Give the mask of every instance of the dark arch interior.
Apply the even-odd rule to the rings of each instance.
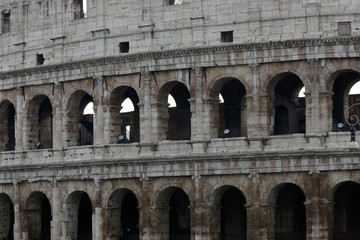
[[[51,206],[49,201],[47,197],[42,193],[34,193],[29,199],[27,203],[27,216],[28,228],[29,240],[39,240],[37,239],[46,240],[51,240],[51,223],[52,219],[51,210]]]
[[[306,209],[304,204],[305,200],[305,196],[300,188],[292,184],[288,184],[279,191],[276,202],[275,227],[275,240],[306,240]]]
[[[92,206],[91,201],[88,195],[83,193],[80,200],[78,211],[78,220],[77,227],[78,225],[77,232],[77,240],[91,240],[92,238]]]
[[[140,140],[140,132],[139,113],[139,109],[138,105],[139,101],[139,98],[136,92],[133,88],[127,87],[122,97],[120,104],[126,99],[129,98],[132,102],[134,106],[134,110],[133,112],[121,113],[120,116],[122,123],[121,129],[121,133],[125,136],[127,135],[126,132],[126,126],[130,126],[130,139],[127,139],[127,141],[134,142],[139,142]]]
[[[122,238],[120,239],[129,240],[138,240],[139,238],[139,219],[138,202],[136,197],[130,190],[124,197],[121,206],[121,220]]]
[[[231,240],[235,239],[240,240],[245,240],[247,231],[246,230],[247,223],[246,210],[244,205],[246,202],[245,198],[241,192],[237,189],[235,187],[231,187],[231,188],[224,192],[221,201],[221,216],[220,239],[223,240]]]
[[[190,208],[189,210],[190,202],[188,197],[184,191],[180,189],[176,189],[172,194],[169,200],[169,205],[170,209],[169,216],[169,240],[190,240],[191,236],[190,235]]]
[[[333,126],[333,130],[336,131],[338,130],[337,124],[340,123],[344,123],[344,103],[345,101],[344,97],[345,91],[349,86],[349,84],[352,84],[356,79],[360,79],[360,73],[349,71],[348,72],[344,72],[342,73],[335,79],[332,92],[334,93],[332,98],[333,102],[332,114]],[[349,96],[349,106],[354,103],[356,103],[356,95],[354,96]],[[359,115],[358,112],[350,112],[350,114],[351,114],[355,113]],[[345,127],[347,128],[348,127],[345,123]],[[356,110],[359,111],[359,109]]]
[[[93,102],[93,98],[88,94],[85,94],[81,100],[80,103],[79,107],[80,115],[78,133],[79,131],[78,138],[78,144],[79,146],[88,145],[93,145],[93,114],[83,114],[83,112],[86,106],[91,102]]]
[[[245,88],[241,82],[235,79],[234,79],[225,83],[222,88],[220,92],[225,102],[219,104],[219,129],[218,133],[219,137],[225,137],[224,133],[225,128],[230,130],[226,137],[239,137],[243,135],[241,129],[244,126],[241,126],[242,110],[246,109],[245,108],[245,102],[244,97],[246,94]]]
[[[14,226],[14,211],[13,204],[11,200],[7,195],[3,194],[1,194],[0,199],[0,209],[1,213],[0,224],[0,239],[13,240],[14,240],[14,234],[13,236]]]
[[[178,83],[172,89],[172,90],[168,93],[172,95],[176,103],[176,107],[167,109],[169,113],[168,126],[167,139],[172,140],[186,140],[190,139],[191,131],[191,121],[190,104],[188,100],[191,97],[187,88],[184,84]]]
[[[336,191],[334,197],[334,203],[335,201],[334,210],[334,231],[333,240],[351,240],[360,239],[360,184],[352,182],[346,182],[339,187]]]
[[[275,87],[274,92],[274,104],[275,112],[274,135],[286,134],[299,133],[305,133],[305,127],[306,129],[305,120],[306,115],[305,112],[305,98],[299,98],[298,95],[300,89],[304,86],[302,82],[299,77],[291,73],[281,75]],[[287,117],[289,119],[284,119]]]
[[[53,147],[52,134],[52,107],[49,98],[46,98],[41,102],[38,114],[39,114],[39,139],[41,146],[36,146],[39,148],[51,148]]]

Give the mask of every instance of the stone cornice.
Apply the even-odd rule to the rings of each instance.
[[[318,46],[348,45],[353,44],[360,44],[360,36],[358,37],[348,37],[326,38],[291,40],[284,41],[251,43],[241,44],[225,44],[213,46],[184,48],[184,49],[163,50],[133,53],[116,56],[97,58],[58,64],[15,70],[0,73],[0,79],[25,76],[36,74],[50,73],[59,71],[99,66],[109,64],[113,64],[133,62],[147,60],[153,60],[188,56],[212,54],[217,53],[241,52],[252,51],[262,51],[271,49],[292,48],[298,48]]]

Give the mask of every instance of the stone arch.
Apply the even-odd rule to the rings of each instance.
[[[138,199],[132,191],[128,189],[123,188],[117,190],[112,193],[108,200],[107,206],[109,210],[106,213],[108,221],[107,232],[107,239],[139,239],[139,204]]]
[[[53,113],[52,104],[48,96],[42,94],[34,96],[27,104],[26,126],[27,132],[26,130],[27,145],[28,149],[53,148],[52,130],[53,132]]]
[[[238,79],[230,77],[225,77],[217,80],[212,86],[210,92],[210,99],[213,99],[213,103],[211,107],[212,116],[211,121],[212,128],[216,134],[217,137],[235,137],[246,136],[247,132],[246,105],[246,87]],[[219,97],[220,93],[225,101],[222,103],[219,102]],[[225,129],[229,129],[228,133],[224,132]]]
[[[346,181],[340,183],[335,186],[332,192],[333,194],[332,198],[334,203],[333,216],[333,240],[352,239],[360,239],[360,184],[352,181]]]
[[[1,214],[0,221],[0,239],[5,239],[14,240],[14,208],[13,203],[10,197],[5,193],[0,193],[0,216]]]
[[[157,97],[157,110],[159,126],[159,135],[160,139],[175,140],[189,140],[191,135],[191,121],[190,102],[188,101],[190,98],[190,94],[188,89],[186,85],[178,81],[172,81],[165,84],[159,89]],[[176,103],[176,107],[172,108],[168,108],[168,96],[170,94],[172,95]]]
[[[160,233],[160,239],[167,239],[171,240],[180,239],[191,239],[190,216],[190,201],[188,196],[185,191],[178,187],[172,186],[165,189],[161,191],[157,199],[157,213],[160,220],[158,224]]]
[[[110,139],[110,143],[115,143],[138,142],[140,139],[140,130],[139,103],[139,97],[137,93],[134,88],[127,86],[119,86],[110,93],[108,109],[109,129]],[[128,98],[130,99],[134,107],[134,111],[124,113],[120,112],[122,108],[121,105]],[[123,139],[119,139],[120,134],[125,137]]]
[[[360,99],[360,95],[354,95],[350,96],[349,93],[351,88],[354,84],[360,80],[360,72],[350,69],[343,69],[335,72],[330,76],[328,82],[334,84],[330,88],[333,93],[332,100],[332,131],[338,131],[338,126],[337,128],[338,123],[344,123],[344,117],[348,117],[354,114],[360,113],[360,109],[358,108],[351,109],[349,112],[349,116],[344,115],[349,106],[355,103]],[[348,127],[345,123],[345,129],[348,130]]]
[[[304,204],[306,200],[305,195],[301,188],[299,186],[292,183],[281,183],[273,188],[270,193],[268,201],[269,201],[268,218],[268,235],[269,239],[278,240],[288,240],[293,239],[306,240],[306,208]]]
[[[64,126],[65,132],[65,142],[70,146],[93,145],[93,127],[94,121],[93,114],[83,114],[84,109],[90,102],[94,102],[93,97],[84,90],[75,90],[70,96],[68,100],[66,105],[65,122]]]
[[[233,186],[229,185],[223,185],[215,190],[211,196],[209,205],[211,209],[211,214],[212,216],[210,225],[210,232],[211,239],[217,240],[224,239],[237,239],[242,240],[247,238],[247,217],[245,205],[246,201],[244,194],[237,188]]]
[[[92,240],[92,218],[93,210],[91,201],[88,194],[82,191],[75,191],[70,194],[66,200],[65,204],[64,215],[64,219],[66,223],[65,228],[65,233],[67,238],[81,240]]]
[[[51,226],[52,216],[51,205],[48,198],[44,193],[40,192],[32,192],[28,198],[26,202],[26,223],[28,235],[28,240],[36,240],[40,239],[49,240],[51,239]]]
[[[0,105],[0,151],[10,151],[15,150],[15,119],[16,111],[14,105],[8,100],[3,100]]]
[[[302,87],[305,86],[304,81],[295,74],[291,72],[282,72],[272,78],[267,88],[269,99],[269,122],[271,123],[270,132],[275,135],[298,133],[305,133],[306,129],[306,99],[298,97],[298,95]]]

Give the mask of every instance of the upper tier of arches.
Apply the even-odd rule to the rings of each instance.
[[[146,79],[135,74],[120,76],[105,76],[94,78],[86,78],[58,84],[46,84],[2,91],[2,98],[0,104],[0,131],[2,132],[0,140],[0,150],[47,148],[137,142],[157,142],[165,140],[190,140],[243,137],[248,138],[299,133],[303,134],[324,133],[342,130],[338,128],[338,123],[344,123],[344,118],[357,113],[357,109],[349,111],[349,116],[344,115],[348,107],[358,101],[357,95],[350,95],[350,90],[360,79],[360,71],[354,67],[331,69],[326,72],[322,69],[315,73],[306,61],[279,64],[265,64],[255,70],[245,66],[231,67],[197,68],[190,70],[161,71],[148,74]],[[131,103],[131,111],[121,111],[125,102]],[[170,95],[175,100],[172,107],[168,101]],[[93,106],[91,111],[83,110],[88,106]],[[300,96],[299,92],[305,88],[304,96]]]

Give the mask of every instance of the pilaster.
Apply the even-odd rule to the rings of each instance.
[[[25,94],[24,92],[24,88],[20,87],[18,88],[17,89],[17,93],[16,112],[16,125],[15,129],[16,143],[16,150],[20,151],[24,149],[23,134],[24,115],[23,110]]]
[[[94,128],[94,132],[93,130],[94,136],[93,135],[94,140],[94,145],[102,145],[104,142],[104,121],[103,100],[103,80],[104,82],[103,76],[97,75],[93,77],[93,78],[96,83],[97,94],[96,99],[96,106],[94,106],[94,112],[95,112],[93,120]]]

